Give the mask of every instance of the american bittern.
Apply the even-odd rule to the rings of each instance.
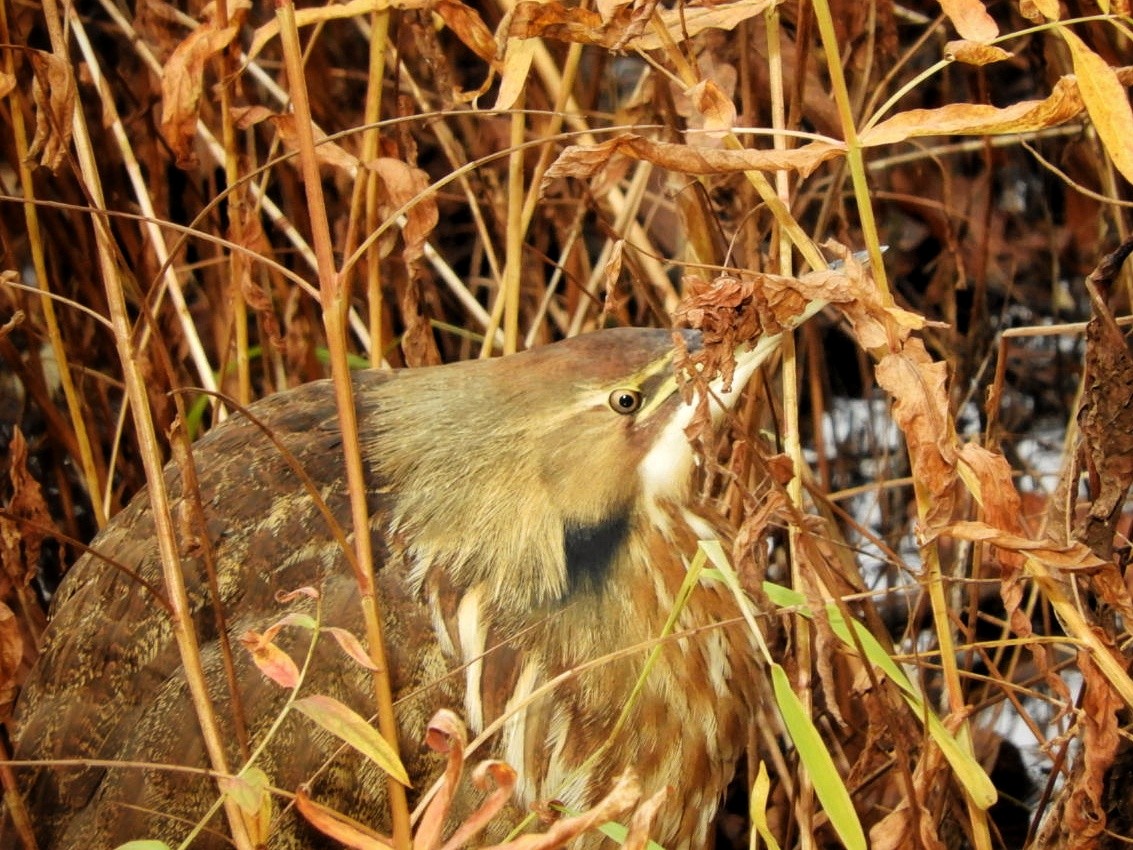
[[[674,377],[672,336],[664,330],[621,329],[595,333],[507,358],[355,377],[356,400],[370,485],[371,527],[401,730],[401,751],[416,788],[426,787],[442,764],[419,744],[426,719],[441,705],[459,710],[473,732],[510,713],[489,750],[519,771],[515,815],[535,801],[556,799],[577,810],[596,802],[625,767],[636,769],[647,792],[669,784],[676,791],[654,822],[654,837],[671,850],[708,847],[714,814],[743,747],[746,722],[758,697],[751,637],[735,624],[736,602],[722,585],[703,580],[680,613],[677,629],[697,632],[665,643],[616,736],[599,759],[588,759],[609,736],[670,613],[697,543],[713,527],[694,513],[689,493],[694,454],[684,432],[694,406],[683,402]],[[40,768],[25,786],[42,844],[49,848],[102,848],[140,837],[179,841],[217,798],[214,781],[160,765],[204,766],[206,760],[167,616],[138,578],[161,584],[149,500],[140,498],[120,514],[73,568],[55,600],[49,635],[18,707],[17,759],[119,759],[130,767]],[[270,397],[253,408],[258,425],[240,415],[210,432],[193,449],[227,629],[232,636],[263,630],[292,610],[276,594],[310,584],[320,589],[320,622],[362,634],[356,585],[328,524],[267,429],[305,469],[339,523],[350,524],[333,395],[326,381]],[[315,775],[311,795],[366,823],[383,823],[384,779],[368,760],[339,750],[338,742],[302,716],[289,715],[258,762],[276,787],[294,789]],[[318,642],[304,691],[332,695],[363,714],[370,712],[370,675],[325,637]],[[185,560],[212,698],[228,706],[214,617],[197,544]],[[286,691],[264,677],[238,646],[236,661],[245,722],[255,744],[284,705]],[[271,847],[312,846],[313,834],[290,813],[275,826]],[[770,337],[740,359],[732,392],[716,395],[727,406],[776,340]],[[638,645],[535,699],[529,697],[557,674]],[[297,659],[307,653],[309,631],[283,631],[278,642]],[[227,847],[225,839],[205,831],[193,846]],[[221,708],[228,740],[236,741],[231,710]],[[169,472],[172,495],[181,497],[180,476]]]

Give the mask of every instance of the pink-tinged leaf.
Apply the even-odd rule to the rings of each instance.
[[[254,662],[263,674],[282,687],[293,688],[299,684],[300,678],[299,669],[291,658],[276,645],[250,629],[241,636],[240,641],[251,654]]]
[[[393,845],[392,841],[327,807],[313,801],[303,789],[299,789],[294,797],[296,806],[302,816],[316,829],[353,850],[391,850]]]
[[[1070,49],[1081,95],[1098,135],[1115,166],[1129,182],[1133,184],[1133,114],[1126,89],[1119,80],[1116,72],[1102,57],[1090,50],[1078,36],[1065,27],[1060,27],[1059,32]]]
[[[373,662],[359,640],[350,632],[344,629],[336,627],[327,627],[322,630],[330,634],[338,643],[344,652],[361,666],[369,670],[378,670],[377,666]]]
[[[362,717],[338,700],[326,695],[315,695],[296,700],[294,707],[310,718],[320,726],[372,760],[391,776],[407,787],[411,785],[406,771],[393,749],[377,730]]]
[[[281,604],[285,604],[294,601],[299,598],[304,597],[316,600],[320,598],[320,593],[316,588],[309,586],[303,586],[291,591],[281,591],[276,593],[275,600]]]
[[[289,626],[297,626],[314,631],[317,627],[317,623],[313,618],[305,614],[293,613],[285,616],[272,625],[268,627],[260,638],[261,642],[271,642],[282,629]]]

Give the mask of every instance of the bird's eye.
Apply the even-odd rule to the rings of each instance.
[[[608,402],[612,410],[617,413],[626,415],[635,413],[641,407],[642,401],[642,396],[641,392],[635,389],[616,389],[610,394]]]

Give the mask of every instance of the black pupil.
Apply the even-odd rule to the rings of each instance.
[[[631,410],[635,407],[636,400],[635,396],[630,393],[624,393],[618,396],[618,406],[624,410]]]

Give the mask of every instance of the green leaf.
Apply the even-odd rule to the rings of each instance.
[[[777,704],[789,734],[813,784],[817,796],[831,824],[848,850],[865,850],[867,845],[865,835],[852,803],[850,795],[818,731],[802,703],[791,687],[785,670],[777,663],[771,666],[772,682]]]

